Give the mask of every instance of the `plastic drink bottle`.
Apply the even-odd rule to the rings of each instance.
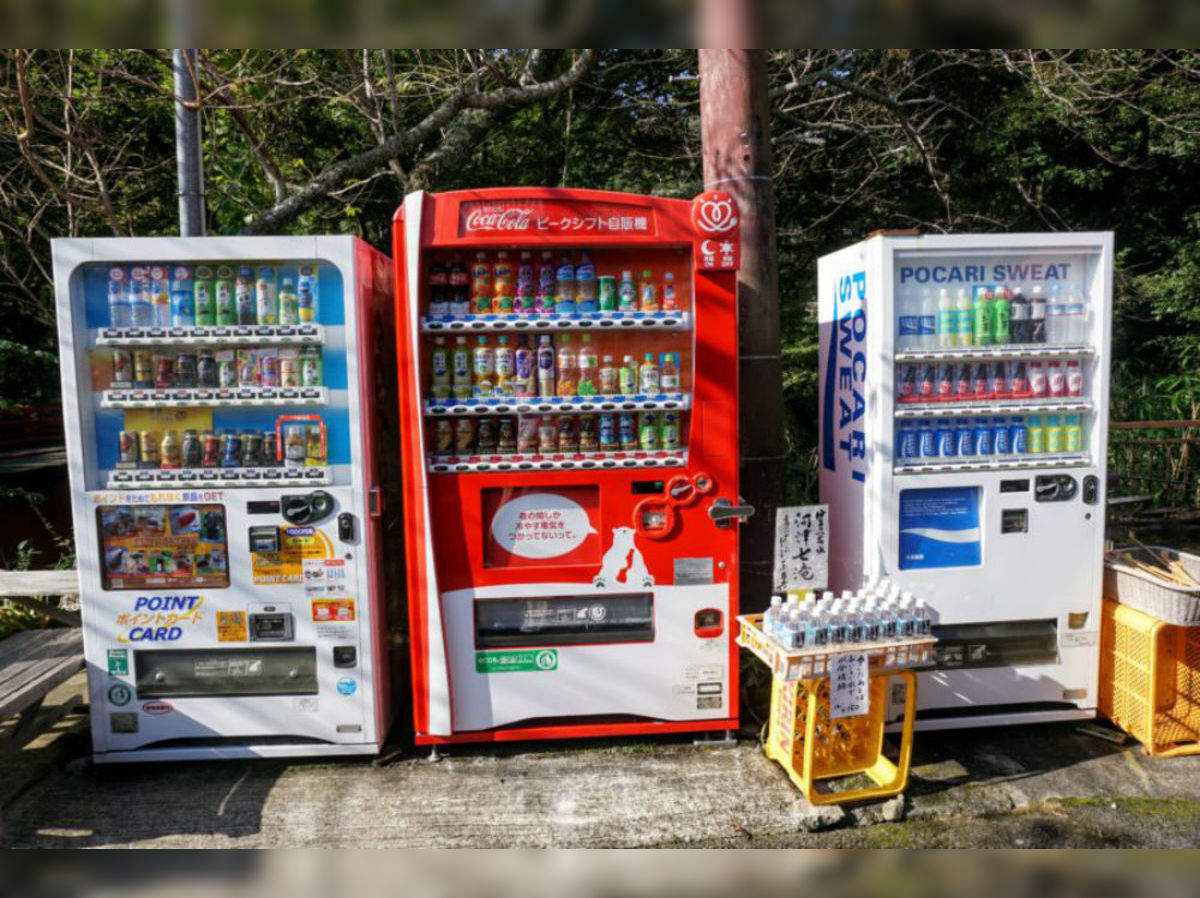
[[[679,357],[676,352],[663,352],[662,356],[660,376],[660,388],[665,393],[678,392],[680,388],[680,380]]]
[[[920,348],[934,348],[938,345],[937,330],[937,318],[938,310],[937,299],[931,290],[924,290],[921,295]]]
[[[1032,360],[1028,364],[1028,383],[1029,395],[1032,397],[1046,397],[1048,388],[1046,369],[1044,363],[1040,361]]]
[[[619,391],[619,377],[618,370],[614,363],[614,357],[606,354],[603,358],[599,373],[600,393],[607,396],[616,395]]]
[[[534,371],[535,367],[534,351],[530,348],[528,335],[522,334],[518,336],[517,346],[514,355],[514,395],[523,398],[536,396],[536,387]]]
[[[639,369],[638,393],[644,395],[654,395],[660,393],[660,371],[654,355],[647,352]]]
[[[1022,288],[1018,286],[1014,289],[1011,300],[1010,323],[1011,342],[1015,344],[1024,344],[1029,342],[1029,325],[1030,305],[1028,300],[1025,296]]]
[[[499,251],[492,268],[493,299],[492,310],[500,313],[511,313],[515,305],[515,298],[513,272],[512,266],[506,251]]]
[[[938,295],[937,334],[939,346],[945,348],[958,346],[958,332],[957,313],[954,301],[946,288],[941,288]]]
[[[1066,378],[1061,364],[1057,361],[1049,361],[1046,366],[1047,392],[1050,397],[1062,397],[1066,395]]]
[[[1064,331],[1064,304],[1060,285],[1056,284],[1051,287],[1050,295],[1046,303],[1045,328],[1045,342],[1052,344],[1061,344],[1066,342]]]
[[[594,396],[598,391],[598,358],[594,347],[591,343],[591,335],[585,332],[581,337],[581,344],[578,355],[578,381],[577,392],[579,396]]]
[[[1011,417],[1009,425],[1009,440],[1010,452],[1014,455],[1022,455],[1026,453],[1027,447],[1026,432],[1022,418],[1018,417]]]
[[[1056,454],[1063,451],[1063,430],[1061,424],[1060,417],[1056,415],[1048,415],[1045,420],[1045,452],[1052,454]]]
[[[1025,434],[1026,442],[1026,452],[1031,455],[1042,454],[1046,451],[1045,433],[1041,416],[1029,416],[1026,420]]]
[[[538,395],[543,398],[554,396],[556,392],[555,361],[555,354],[552,339],[549,335],[542,334],[539,338],[538,346],[535,357]]]
[[[779,623],[779,617],[782,610],[781,606],[782,604],[781,597],[777,595],[773,595],[770,601],[770,605],[763,615],[763,628],[764,632],[768,637],[775,638],[776,630]]]
[[[498,344],[494,354],[494,368],[495,374],[493,392],[496,397],[507,397],[513,395],[514,387],[513,379],[514,371],[514,358],[513,351],[509,345],[507,336],[502,335],[496,340]]]
[[[618,310],[624,312],[632,312],[637,310],[637,290],[631,270],[622,271],[621,279],[618,285]]]
[[[169,327],[171,323],[171,316],[169,286],[166,268],[161,266],[155,266],[150,269],[150,299],[154,326],[161,327]]]
[[[576,312],[590,314],[597,312],[597,281],[595,267],[588,252],[584,249],[581,253],[580,263],[575,267],[576,297]]]
[[[450,397],[452,389],[449,355],[446,348],[444,339],[439,336],[434,339],[434,347],[430,355],[431,373],[431,391],[434,398],[444,400]]]
[[[676,412],[662,412],[660,429],[661,435],[661,446],[664,451],[677,451],[680,447],[679,417]]]
[[[675,311],[679,310],[679,302],[674,281],[674,274],[670,270],[663,273],[662,302],[662,307],[664,311]]]
[[[1071,344],[1077,344],[1086,342],[1088,338],[1088,309],[1086,301],[1075,284],[1069,284],[1066,291],[1065,308],[1065,341]]]
[[[974,311],[969,292],[966,288],[961,288],[957,291],[955,302],[957,321],[957,345],[967,347],[974,345]]]
[[[910,287],[898,297],[898,304],[899,312],[897,324],[897,351],[908,351],[921,348],[919,294]]]
[[[1012,293],[1006,285],[1001,285],[996,288],[994,303],[993,337],[996,344],[1007,344],[1011,342],[1011,307]]]
[[[640,311],[647,312],[654,312],[659,311],[660,307],[655,284],[652,280],[652,273],[649,269],[642,272],[642,278],[639,291],[639,305]]]
[[[660,432],[657,413],[651,412],[643,412],[639,417],[638,430],[639,448],[644,451],[657,451],[660,447]]]
[[[574,397],[577,392],[577,380],[578,374],[576,356],[571,346],[569,335],[565,334],[560,339],[559,347],[557,355],[557,391],[559,396],[566,397]]]
[[[217,322],[216,317],[216,307],[212,269],[208,266],[197,266],[193,273],[193,299],[197,326],[215,326]]]
[[[617,435],[616,417],[611,413],[601,413],[598,417],[598,440],[600,452],[615,451],[619,446]]]
[[[1070,360],[1066,362],[1066,371],[1065,375],[1066,385],[1066,395],[1072,397],[1078,397],[1082,395],[1083,383],[1083,376],[1078,360]]]
[[[491,278],[492,274],[492,269],[485,252],[476,252],[475,260],[472,265],[470,271],[471,282],[470,293],[471,312],[475,314],[485,314],[491,312],[493,298]]]
[[[170,286],[171,326],[176,327],[191,327],[196,325],[194,299],[191,282],[191,272],[186,266],[177,266],[172,271]]]
[[[1010,431],[1008,425],[1008,419],[1003,417],[994,417],[992,421],[992,448],[995,455],[1004,456],[1012,454],[1010,438]]]
[[[459,400],[465,400],[472,396],[472,372],[471,356],[465,336],[460,336],[456,338],[456,343],[452,359],[452,387],[454,397]]]
[[[557,452],[559,448],[558,433],[553,417],[546,415],[539,419],[537,428],[538,440],[537,451],[542,454],[552,454]]]
[[[432,261],[428,269],[426,282],[428,294],[428,314],[437,317],[449,315],[449,301],[448,272],[444,265],[437,261]]]
[[[298,267],[297,292],[300,323],[311,323],[317,321],[319,316],[319,277],[317,265],[305,264]]]
[[[523,314],[534,312],[535,304],[535,272],[532,260],[532,254],[528,251],[521,252],[516,275],[515,302],[515,310]]]
[[[109,269],[109,281],[107,289],[107,299],[109,310],[109,327],[122,328],[132,326],[132,310],[125,287],[125,269],[119,266],[114,266]]]
[[[234,281],[234,301],[238,325],[253,325],[257,323],[257,314],[254,287],[253,269],[249,266],[242,266],[238,268],[236,277]]]
[[[466,266],[458,257],[454,257],[451,262],[448,275],[449,289],[448,314],[455,317],[464,317],[469,315],[471,311],[470,290],[470,274]]]
[[[976,290],[974,302],[974,340],[976,346],[985,346],[994,344],[993,324],[995,319],[994,304],[994,295],[990,287],[981,287]]]
[[[478,398],[485,398],[490,397],[494,394],[495,358],[492,348],[487,345],[487,337],[481,334],[478,338],[478,344],[474,350],[473,357],[473,372],[474,378],[473,395]]]
[[[293,279],[285,276],[281,281],[278,297],[278,320],[281,325],[297,325],[301,322],[299,296],[296,291]]]
[[[637,364],[632,355],[625,355],[618,376],[620,395],[631,396],[637,394],[638,372]]]
[[[1033,288],[1030,300],[1029,331],[1028,343],[1047,343],[1046,320],[1046,302],[1041,286],[1037,285]]]
[[[557,419],[558,440],[560,452],[573,454],[579,452],[579,437],[576,419],[574,415],[559,415]]]
[[[576,270],[569,253],[563,253],[556,270],[555,312],[561,314],[573,314],[576,310]]]
[[[278,323],[278,302],[275,278],[275,269],[269,266],[258,267],[255,285],[255,310],[258,324],[268,325]]]

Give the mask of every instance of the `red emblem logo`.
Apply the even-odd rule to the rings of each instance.
[[[693,225],[698,233],[709,235],[725,235],[735,230],[740,220],[735,201],[727,192],[719,190],[710,190],[702,193],[693,200],[691,213]]]
[[[167,713],[173,710],[173,706],[169,703],[164,701],[148,701],[142,704],[142,712],[149,714],[158,715]]]

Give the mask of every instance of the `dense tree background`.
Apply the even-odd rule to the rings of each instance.
[[[1200,284],[1200,54],[1186,51],[819,51],[774,51],[770,77],[788,427],[795,491],[808,491],[816,423],[814,285],[816,257],[886,226],[948,231],[1114,229],[1118,245],[1114,337],[1113,419],[1198,418],[1196,362],[1200,360],[1200,306],[1192,296]],[[0,69],[0,401],[9,406],[54,403],[57,387],[48,240],[57,235],[168,234],[176,232],[171,76],[165,51],[2,51]],[[367,170],[354,172],[277,226],[286,233],[352,232],[386,248],[391,215],[405,190],[529,184],[592,187],[689,197],[701,189],[696,59],[693,51],[602,51],[576,82],[519,104],[467,107]],[[449,98],[543,83],[581,71],[579,54],[508,51],[211,51],[200,65],[210,234],[254,229],[266,212],[340,163],[413,130]],[[1190,477],[1189,455],[1178,447],[1152,462],[1171,477]],[[1115,470],[1145,469],[1148,460],[1121,449]]]

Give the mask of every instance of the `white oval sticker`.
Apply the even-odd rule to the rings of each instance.
[[[497,509],[491,523],[492,536],[501,547],[511,554],[530,559],[552,558],[568,554],[580,546],[594,530],[591,526],[586,510],[574,500],[553,493],[529,493],[511,500]]]

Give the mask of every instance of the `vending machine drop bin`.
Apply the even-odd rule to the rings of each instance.
[[[688,201],[587,190],[508,188],[439,194],[411,193],[396,214],[394,236],[405,518],[416,739],[421,744],[734,729],[737,724],[738,521],[748,512],[737,498],[737,209],[728,195],[714,191]]]
[[[391,721],[381,546],[377,387],[387,389],[393,375],[376,357],[391,340],[391,260],[352,237],[204,237],[178,238],[59,239],[53,242],[66,440],[80,583],[94,757],[101,762],[376,753]]]
[[[820,392],[820,498],[831,506],[830,587],[847,590],[884,577],[927,602],[934,612],[935,666],[920,674],[918,728],[952,727],[1092,717],[1096,710],[1104,528],[1113,242],[1111,232],[987,235],[875,236],[819,260]]]

